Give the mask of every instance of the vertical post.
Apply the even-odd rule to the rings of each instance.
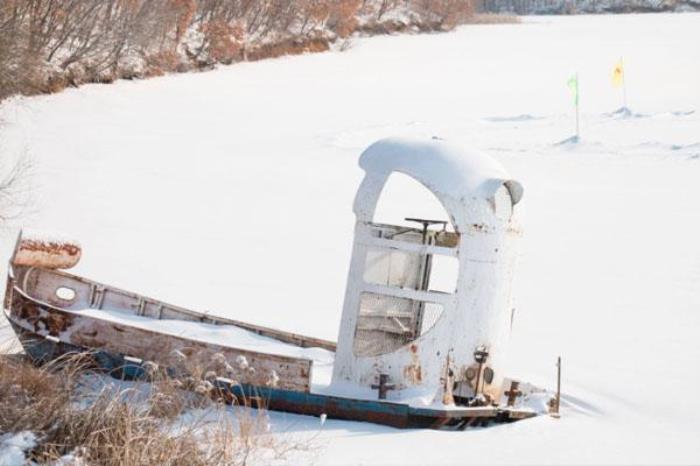
[[[576,74],[576,78],[575,82],[576,88],[575,92],[576,92],[576,137],[578,140],[580,136],[579,131],[579,77],[577,72]]]
[[[557,362],[557,413],[559,413],[560,404],[561,396],[561,356],[559,356]]]
[[[476,398],[479,394],[479,387],[481,380],[481,375],[483,367],[483,363],[479,362],[481,363],[478,363],[478,369],[474,393],[475,391],[475,396]]]
[[[560,411],[561,389],[561,356],[559,356],[557,360],[557,384],[556,395],[554,399],[550,400],[549,407],[549,413],[552,417],[556,418],[560,418]]]
[[[627,109],[627,102],[626,83],[625,70],[624,68],[623,59],[621,56],[620,60],[620,64],[622,68],[622,77],[623,97],[623,108]]]

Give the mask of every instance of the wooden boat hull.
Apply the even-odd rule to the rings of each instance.
[[[71,312],[49,303],[30,297],[24,288],[32,288],[26,283],[39,281],[39,275],[31,275],[33,270],[51,277],[86,281],[62,272],[28,269],[19,271],[23,286],[18,286],[12,274],[8,277],[4,309],[6,316],[30,357],[39,362],[52,360],[67,353],[89,353],[97,366],[116,377],[128,379],[146,376],[145,362],[154,362],[167,368],[170,361],[166,356],[174,350],[197,354],[205,360],[216,354],[222,354],[228,361],[243,355],[257,371],[255,376],[237,377],[237,383],[226,377],[215,377],[214,384],[220,391],[230,394],[229,399],[271,410],[348,420],[369,422],[401,428],[462,428],[494,422],[506,422],[533,416],[534,412],[509,408],[487,407],[441,409],[413,407],[407,404],[380,400],[357,399],[310,392],[312,361],[306,359],[248,351],[240,348],[220,346],[107,321],[92,317],[89,309],[84,312]],[[313,340],[305,337],[280,335],[286,340],[309,344]],[[272,370],[279,375],[279,381],[273,385],[266,383]],[[143,302],[143,297],[134,297],[135,302]],[[275,330],[263,330],[274,336]],[[325,342],[329,348],[333,343]]]
[[[229,379],[217,378],[214,385],[219,389],[228,393],[239,403],[258,408],[304,415],[318,416],[325,415],[330,418],[354,421],[370,422],[400,428],[448,428],[461,429],[471,426],[485,425],[492,422],[509,422],[534,416],[531,412],[489,407],[448,410],[412,407],[406,404],[383,401],[365,400],[296,391],[249,384],[235,384]],[[28,331],[11,320],[11,326],[20,339],[27,354],[37,362],[47,362],[66,354],[89,352],[95,363],[103,370],[120,379],[137,379],[146,376],[146,371],[141,363],[132,358],[54,340]]]

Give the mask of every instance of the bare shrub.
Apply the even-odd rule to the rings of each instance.
[[[229,64],[239,57],[242,48],[243,28],[237,24],[230,24],[221,20],[212,20],[202,25],[201,30],[204,35],[205,41],[203,47],[208,49],[208,55],[213,62]]]
[[[147,65],[145,75],[150,76],[157,76],[162,75],[170,71],[178,69],[180,62],[179,57],[175,51],[171,50],[165,50],[146,56],[145,61]],[[129,77],[137,77],[136,75],[134,76],[126,76]]]
[[[304,41],[289,40],[272,44],[263,45],[247,50],[247,59],[253,61],[282,56],[287,55],[293,55],[310,52],[321,52],[329,50],[330,47],[328,39],[312,39]]]
[[[328,22],[329,28],[336,33],[339,37],[344,38],[348,37],[357,27],[357,13],[363,3],[359,0],[339,0],[333,2],[331,7]]]
[[[7,0],[0,3],[0,100],[16,93],[32,93],[35,76],[35,72],[29,54],[28,41],[25,24],[29,11],[28,5],[21,0]]]
[[[7,166],[0,165],[0,225],[5,224],[21,215],[25,210],[29,202],[29,194],[28,181],[31,165],[27,157],[22,156]]]
[[[456,25],[465,23],[474,13],[473,0],[415,0],[415,9],[423,17],[423,26],[432,29],[448,30],[454,28]]]
[[[381,21],[383,17],[386,13],[396,9],[400,7],[404,2],[400,0],[378,0],[376,7],[376,20]]]

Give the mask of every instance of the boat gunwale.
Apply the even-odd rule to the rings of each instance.
[[[8,275],[13,281],[13,287],[20,290],[24,296],[31,300],[63,311],[74,312],[33,297],[15,280],[15,268],[26,270],[25,275],[35,269],[61,277],[77,281],[86,285],[101,287],[107,290],[138,300],[143,300],[185,315],[196,318],[198,322],[208,323],[214,325],[231,325],[284,343],[303,348],[319,348],[333,352],[336,351],[337,344],[332,341],[281,330],[240,321],[203,312],[199,312],[117,287],[99,282],[66,272],[62,270],[41,268],[42,267],[17,266],[10,263],[8,267]],[[149,316],[143,316],[159,320]],[[175,320],[185,320],[183,319],[171,319]]]
[[[156,331],[157,330],[147,329],[132,325],[112,321],[77,311],[73,311],[61,308],[50,303],[31,297],[15,283],[12,284],[13,292],[18,291],[23,298],[39,306],[47,308],[53,311],[78,317],[91,319],[118,326],[128,326],[138,331],[160,335],[178,340],[188,341],[192,341],[209,347],[222,348],[239,352],[243,354],[255,355],[261,357],[269,357],[287,362],[308,362],[311,367],[315,361],[308,358],[283,355],[252,350],[221,344],[207,342],[202,340],[189,338]],[[19,326],[25,330],[34,333],[38,336],[44,338],[44,336],[28,328],[23,324],[24,320],[16,318],[7,306],[3,306],[6,318]],[[54,336],[60,341],[72,345],[76,345],[76,343],[62,340],[59,335]],[[95,350],[104,351],[98,348],[88,348],[88,350]]]

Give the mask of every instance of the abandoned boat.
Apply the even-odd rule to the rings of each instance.
[[[42,362],[70,352],[89,352],[99,366],[121,377],[145,376],[154,365],[182,374],[194,363],[206,373],[213,387],[230,395],[232,400],[251,400],[272,410],[378,423],[399,427],[461,428],[492,422],[506,422],[536,415],[519,401],[518,382],[505,378],[504,367],[512,317],[511,286],[519,230],[514,209],[523,196],[523,187],[489,156],[464,152],[438,140],[420,141],[389,139],[376,142],[362,153],[359,164],[365,173],[353,206],[356,219],[352,256],[337,343],[189,310],[63,272],[78,263],[82,252],[77,243],[21,232],[10,265],[3,310],[29,356]],[[407,218],[408,226],[375,223],[376,204],[390,174],[405,174],[431,191],[447,212],[448,219]],[[432,288],[434,264],[446,260],[457,264],[453,288],[440,292]]]

